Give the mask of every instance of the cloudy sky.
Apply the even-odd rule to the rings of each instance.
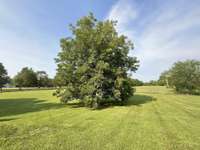
[[[179,60],[194,59],[200,60],[200,0],[169,0],[165,1],[161,0],[108,0],[104,1],[100,0],[74,0],[70,2],[69,0],[61,0],[57,1],[53,0],[19,0],[15,1],[11,0],[0,0],[0,62],[2,62],[8,71],[9,75],[13,76],[23,67],[27,66],[31,67],[35,70],[45,70],[52,78],[55,74],[56,65],[54,60],[59,50],[59,42],[60,38],[72,35],[68,29],[68,24],[77,22],[75,21],[83,16],[88,14],[88,12],[93,12],[96,17],[101,20],[111,19],[114,20],[118,20],[117,30],[121,34],[126,34],[133,42],[136,48],[129,53],[132,55],[137,56],[140,61],[140,67],[134,76],[142,80],[146,81],[158,78],[160,73],[170,67],[174,62]]]

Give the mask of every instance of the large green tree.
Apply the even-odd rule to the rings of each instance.
[[[7,72],[2,63],[0,63],[0,91],[2,91],[2,87],[7,83],[9,82],[9,78],[7,74]]]
[[[67,81],[67,80],[64,75],[65,75],[65,74],[59,71],[58,71],[55,76],[53,80],[53,82],[54,86],[59,87],[65,86]]]
[[[170,71],[170,79],[173,85],[176,89],[176,91],[186,93],[196,94],[200,94],[200,61],[192,60],[187,60],[182,62],[180,61],[174,64]]]
[[[61,39],[61,51],[56,59],[58,67],[57,71],[63,79],[66,84],[66,89],[57,91],[57,95],[61,97],[61,102],[67,102],[74,99],[79,99],[85,104],[92,107],[96,108],[105,103],[110,102],[115,102],[122,103],[128,99],[133,93],[133,89],[131,85],[128,80],[128,72],[136,71],[138,66],[138,62],[136,58],[129,56],[129,50],[133,49],[133,44],[124,36],[117,33],[115,28],[116,22],[107,20],[108,21],[97,21],[92,14],[91,14],[78,20],[75,26],[71,25],[70,28],[72,32],[72,37],[65,38]]]
[[[22,87],[36,87],[37,85],[37,74],[31,69],[33,68],[24,67],[26,68],[22,68],[22,69],[14,78],[14,82],[16,86],[21,88]]]

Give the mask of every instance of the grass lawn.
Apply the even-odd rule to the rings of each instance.
[[[58,99],[52,96],[53,90],[44,90],[30,91],[10,92],[0,93],[0,150],[11,150],[15,149],[20,150],[30,150],[35,149],[50,150],[67,149],[71,150],[75,149],[90,150],[102,150],[106,149],[121,150],[127,149],[146,150],[200,150],[200,96],[180,95],[174,94],[171,90],[164,87],[149,87],[137,87],[137,91],[134,97],[130,98],[127,106],[119,106],[111,107],[99,110],[91,110],[87,108],[70,105],[70,106],[60,104]]]

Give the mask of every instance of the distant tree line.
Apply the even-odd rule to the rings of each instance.
[[[130,78],[129,79],[129,83],[133,86],[143,86],[144,84],[144,82],[138,79]]]
[[[21,71],[17,73],[17,74],[13,79],[13,84],[17,87],[21,88],[22,87],[39,87],[37,88],[44,87],[52,87],[54,86],[53,81],[53,79],[49,78],[46,72],[44,71],[40,71],[34,72],[32,68],[24,67]]]
[[[151,80],[147,82],[144,82],[143,85],[145,86],[156,86],[160,85],[158,81],[156,80]]]
[[[0,63],[0,91],[2,91],[2,88],[6,86],[13,87],[17,87],[20,89],[26,87],[39,87],[37,88],[46,87],[60,87],[65,85],[62,79],[59,75],[56,75],[54,79],[48,77],[48,74],[44,71],[36,71],[36,72],[31,68],[25,67],[20,70],[13,78],[10,78],[7,73],[7,71],[3,65],[4,64]]]

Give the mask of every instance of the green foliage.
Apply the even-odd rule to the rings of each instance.
[[[192,60],[185,60],[187,61],[180,62],[180,61],[174,64],[170,71],[171,72],[171,76],[170,77],[171,81],[177,92],[183,93],[196,94],[200,94],[200,61]]]
[[[59,70],[56,74],[56,75],[53,80],[53,85],[57,87],[61,87],[65,85],[66,85],[66,76],[63,75],[66,73],[58,73],[60,72]]]
[[[159,78],[158,83],[161,87],[162,86],[166,85],[166,83],[168,71],[163,71],[165,72],[162,72]]]
[[[171,69],[162,73],[159,78],[158,83],[161,85],[165,85],[168,87],[173,87],[175,88],[177,92],[181,93],[196,94],[200,94],[200,61],[192,60],[187,60],[181,62],[181,61],[174,63],[174,64]]]
[[[162,86],[166,85],[165,86],[169,87],[173,87],[171,76],[171,70],[167,70],[167,71],[162,72],[160,76],[158,81],[158,85]]]
[[[44,71],[38,71],[36,72],[37,78],[37,85],[39,88],[42,87],[52,87],[53,85],[53,80],[49,78],[48,79],[48,74]]]
[[[49,77],[47,81],[49,82],[46,83],[46,87],[55,87],[54,83],[54,79],[50,78]]]
[[[129,50],[133,49],[133,45],[126,37],[122,35],[118,35],[115,29],[116,22],[112,21],[97,21],[91,13],[89,16],[84,17],[77,21],[76,26],[70,25],[73,36],[68,38],[61,39],[61,51],[58,55],[56,62],[58,64],[57,75],[56,77],[58,82],[62,81],[67,86],[65,90],[58,91],[56,95],[61,96],[61,102],[67,102],[74,99],[78,99],[82,100],[84,104],[93,107],[97,107],[103,103],[105,103],[108,101],[113,100],[113,102],[123,102],[129,98],[133,93],[133,89],[128,81],[127,72],[135,71],[138,66],[138,62],[135,57],[128,56]]]
[[[13,84],[17,87],[40,87],[38,88],[43,87],[53,87],[54,85],[54,80],[49,78],[47,73],[44,71],[39,71],[35,72],[31,69],[33,68],[24,67],[26,68],[22,68],[22,70],[14,77],[12,81],[13,81]]]
[[[133,85],[131,86],[143,86],[144,85],[143,81],[136,79],[129,78],[129,82]]]
[[[0,90],[2,90],[2,88],[5,84],[9,82],[9,78],[7,74],[7,72],[2,63],[0,63]]]
[[[36,87],[37,85],[37,75],[32,69],[31,67],[30,69],[27,67],[23,68],[22,69],[14,78],[15,85],[18,87]]]
[[[159,85],[158,82],[159,81],[153,80],[148,81],[150,82],[145,82],[144,85],[147,86],[154,86]]]

